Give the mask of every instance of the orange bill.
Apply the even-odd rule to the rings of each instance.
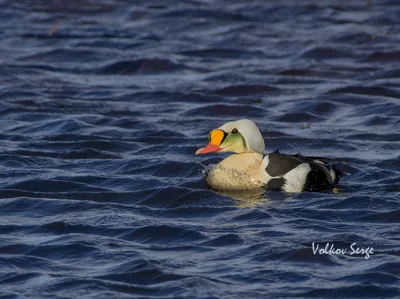
[[[216,129],[218,130],[213,130],[210,134],[210,139],[209,144],[202,148],[196,151],[196,154],[206,154],[214,152],[217,152],[223,149],[220,146],[223,140],[224,140],[225,134],[222,130]]]

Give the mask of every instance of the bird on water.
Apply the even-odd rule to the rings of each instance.
[[[293,155],[283,154],[277,151],[264,155],[265,146],[263,138],[257,126],[253,121],[245,119],[226,123],[209,133],[209,143],[204,147],[197,150],[195,154],[207,154],[217,152],[233,152],[233,154],[222,161],[208,172],[205,179],[210,187],[217,190],[240,190],[264,187],[270,190],[278,190],[287,192],[320,191],[332,189],[338,184],[342,174],[335,166],[330,164],[326,158],[308,157],[299,154]]]

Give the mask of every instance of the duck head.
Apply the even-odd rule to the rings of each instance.
[[[218,128],[213,130],[209,134],[209,143],[204,147],[196,151],[196,154],[206,154],[216,152],[224,152],[245,153],[254,152],[263,154],[265,147],[264,140],[256,124],[250,120],[246,119],[242,119],[240,120],[226,123]]]

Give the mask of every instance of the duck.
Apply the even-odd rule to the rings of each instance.
[[[334,189],[338,184],[343,174],[333,165],[329,163],[330,159],[318,157],[308,157],[297,154],[293,155],[281,153],[277,150],[265,155],[265,145],[263,136],[255,123],[248,119],[241,119],[236,121],[228,122],[210,132],[208,144],[196,151],[196,155],[215,153],[232,152],[232,154],[210,169],[205,176],[205,180],[211,189],[223,191],[246,190],[257,188],[287,192],[320,191]]]

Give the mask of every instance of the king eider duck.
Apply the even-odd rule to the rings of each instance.
[[[212,189],[219,190],[238,190],[251,189],[259,187],[265,187],[270,190],[277,190],[289,192],[314,191],[321,191],[331,189],[339,183],[342,173],[333,166],[328,163],[325,158],[305,157],[298,154],[294,155],[281,154],[278,150],[264,156],[265,145],[264,140],[256,124],[248,119],[243,119],[236,121],[227,123],[209,133],[209,143],[204,147],[196,151],[196,154],[206,154],[216,152],[231,152],[235,153],[222,161],[207,173],[206,178],[207,183]]]

